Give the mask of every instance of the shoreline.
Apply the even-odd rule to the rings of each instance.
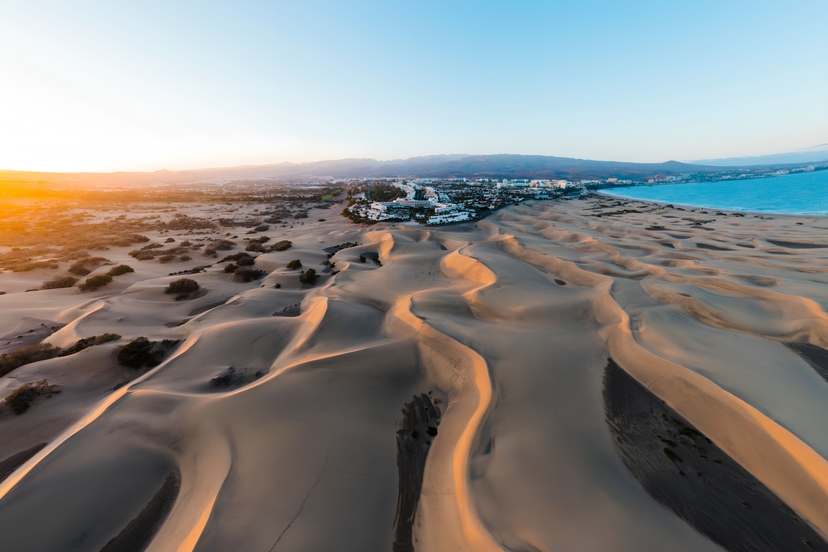
[[[686,204],[677,202],[662,201],[651,199],[642,199],[616,195],[609,193],[605,190],[596,190],[589,193],[618,200],[632,201],[663,206],[671,206],[689,209],[699,209],[714,210],[728,214],[734,214],[753,215],[758,217],[770,215],[777,217],[814,218],[828,218],[828,213],[824,214],[788,213],[773,211],[758,211],[740,210],[738,209]],[[665,186],[669,185],[673,186],[681,184],[659,184],[659,186]]]

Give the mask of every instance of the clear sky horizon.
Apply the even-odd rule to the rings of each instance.
[[[567,2],[516,1],[330,2],[135,2],[3,0],[0,13],[0,170],[91,171],[179,169],[361,157],[388,159],[437,154],[536,154],[610,160],[651,162],[762,155],[792,151],[828,142],[828,5],[827,1]]]

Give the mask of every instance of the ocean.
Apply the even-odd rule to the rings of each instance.
[[[649,185],[605,189],[602,193],[625,198],[698,207],[752,212],[828,216],[828,170],[790,174],[776,177],[731,181]]]

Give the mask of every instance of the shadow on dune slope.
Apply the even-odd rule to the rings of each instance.
[[[617,450],[624,464],[652,497],[713,541],[730,551],[777,552],[781,550],[828,550],[828,544],[803,520],[764,485],[733,460],[675,411],[609,359],[604,374],[604,395],[606,419],[612,433]]]

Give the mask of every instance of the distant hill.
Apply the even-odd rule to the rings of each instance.
[[[828,144],[823,144],[809,148],[805,148],[794,152],[748,157],[741,157],[701,160],[691,162],[710,166],[727,167],[737,167],[771,165],[784,165],[810,163],[817,163],[828,162]]]
[[[470,155],[456,154],[428,156],[382,161],[371,159],[347,159],[300,163],[285,163],[256,166],[246,166],[179,171],[96,173],[48,173],[13,171],[0,171],[0,181],[28,183],[98,186],[120,186],[226,180],[248,178],[295,180],[338,178],[413,176],[429,177],[488,178],[603,179],[610,177],[625,179],[638,179],[675,175],[688,172],[709,172],[720,170],[715,167],[671,161],[660,163],[637,163],[589,160],[551,156],[506,154],[492,155]]]

